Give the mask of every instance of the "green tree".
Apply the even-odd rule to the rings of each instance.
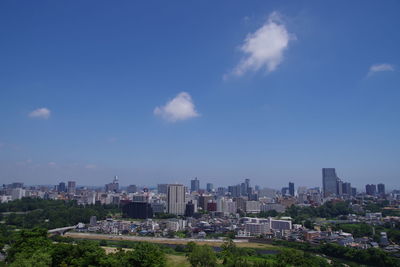
[[[51,266],[52,262],[52,258],[50,254],[51,253],[47,253],[42,250],[38,250],[32,254],[26,253],[17,253],[15,256],[15,260],[8,266],[12,267],[46,267]]]
[[[202,245],[204,246],[195,246],[192,251],[188,256],[188,259],[192,267],[215,267],[217,264],[217,260],[216,255],[214,251],[211,247],[207,245]]]
[[[160,248],[160,247],[154,244],[146,242],[141,242],[136,245],[133,251],[126,252],[126,253],[123,259],[125,266],[146,267],[162,267],[166,266],[166,258],[164,252]]]

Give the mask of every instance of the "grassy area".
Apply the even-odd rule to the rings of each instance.
[[[167,267],[189,267],[190,265],[190,263],[188,261],[186,256],[182,255],[177,255],[167,254]]]
[[[166,239],[159,239],[155,238],[143,240],[135,240],[133,236],[124,236],[96,234],[87,234],[83,235],[72,232],[65,233],[65,237],[70,237],[76,239],[82,239],[101,240],[124,241],[142,242],[144,241],[153,243],[179,245],[177,244],[185,245],[190,241],[183,239],[179,240],[173,239],[170,240]],[[275,250],[279,250],[279,247],[270,244],[266,244],[246,242],[239,242],[235,243],[237,247],[244,248],[264,249]],[[221,246],[225,241],[219,241],[211,242],[200,240],[194,242],[199,245],[208,245],[212,246],[217,247]]]
[[[166,253],[167,261],[167,267],[189,267],[190,265],[189,261],[188,263],[187,257],[183,255],[167,254]],[[106,252],[107,254],[112,253],[116,253],[118,249],[119,248],[113,247],[102,247]],[[126,248],[123,248],[124,251],[128,251],[133,249]]]

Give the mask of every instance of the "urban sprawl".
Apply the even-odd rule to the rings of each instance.
[[[92,234],[123,235],[144,238],[177,238],[219,240],[228,236],[236,240],[253,240],[264,241],[281,239],[291,241],[314,243],[327,242],[360,249],[379,248],[391,253],[398,253],[400,248],[393,239],[389,238],[386,231],[373,232],[373,236],[361,236],[332,227],[338,224],[352,225],[367,224],[373,230],[398,224],[400,220],[398,214],[400,202],[400,191],[385,192],[385,184],[367,184],[364,192],[359,192],[348,182],[344,182],[338,177],[334,168],[322,168],[322,190],[318,187],[312,188],[298,187],[296,191],[294,183],[289,182],[287,187],[277,190],[251,185],[250,179],[245,179],[241,184],[215,188],[212,183],[207,183],[205,189],[200,187],[200,180],[196,178],[191,180],[189,188],[181,184],[158,184],[157,188],[139,188],[135,185],[120,187],[118,177],[114,177],[113,181],[102,188],[78,187],[75,181],[61,182],[56,186],[25,186],[20,182],[2,186],[0,202],[8,202],[26,197],[47,199],[74,200],[80,205],[96,205],[113,204],[119,206],[122,211],[120,215],[101,220],[92,215],[89,223],[53,230],[53,233],[63,234],[69,231],[78,234]],[[328,204],[332,206],[338,203],[346,203],[350,212],[331,218],[319,218],[311,222],[306,219],[295,219],[289,216],[291,209],[309,207],[317,208]],[[377,211],[372,207],[382,207]]]

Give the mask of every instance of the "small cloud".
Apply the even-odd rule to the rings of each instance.
[[[180,92],[176,97],[169,101],[163,106],[157,107],[153,110],[154,115],[159,116],[166,120],[170,122],[174,122],[181,121],[193,118],[200,116],[200,114],[196,111],[195,106],[190,95],[185,92]]]
[[[368,75],[373,75],[374,73],[388,71],[395,71],[395,69],[394,65],[386,63],[381,63],[383,64],[375,64],[370,67]]]
[[[26,162],[28,164],[32,163],[33,162],[32,159],[27,159]]]
[[[96,165],[92,164],[88,164],[84,167],[87,169],[95,169],[96,167]]]
[[[56,163],[54,162],[49,162],[48,165],[51,166],[56,166]]]
[[[27,115],[32,118],[48,119],[50,117],[51,111],[47,108],[43,107],[45,108],[39,108],[35,110],[34,110]]]
[[[283,60],[283,53],[288,47],[290,40],[296,39],[294,35],[288,32],[285,25],[282,22],[281,15],[277,12],[270,13],[270,15],[266,23],[255,32],[248,35],[239,49],[245,55],[242,59],[230,74],[223,76],[225,81],[230,75],[241,76],[250,71],[257,71],[263,68],[268,72],[274,71]]]

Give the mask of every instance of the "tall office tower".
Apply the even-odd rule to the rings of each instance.
[[[342,193],[346,195],[351,195],[351,183],[347,182],[344,182],[342,185]]]
[[[105,185],[105,191],[108,192],[118,192],[119,189],[118,176],[115,176],[112,183],[109,183]]]
[[[193,180],[191,180],[191,192],[199,192],[200,186],[200,182],[197,178],[197,177]]]
[[[66,192],[66,184],[64,182],[60,182],[58,186],[58,191],[59,193],[64,192]]]
[[[343,187],[343,183],[338,177],[337,182],[337,194],[338,196],[342,196],[343,194],[343,190],[342,192]]]
[[[245,179],[246,189],[246,195],[251,194],[253,190],[252,191],[252,187],[250,187],[250,179],[246,178],[248,179]]]
[[[157,190],[159,194],[167,194],[167,192],[168,184],[158,184],[157,186]]]
[[[195,212],[195,204],[194,206],[193,201],[190,201],[186,204],[185,213],[184,215],[187,217],[193,217],[193,216]]]
[[[76,192],[76,182],[74,181],[68,181],[68,188],[67,186],[68,193],[73,194],[77,193]]]
[[[372,184],[367,184],[366,187],[366,194],[369,195],[374,196],[376,193],[376,185]]]
[[[228,192],[229,192],[231,197],[239,197],[241,194],[241,186],[239,183],[238,185],[230,186],[228,186]]]
[[[206,188],[207,192],[212,192],[213,190],[213,184],[211,183],[207,183],[207,184]]]
[[[167,212],[171,214],[180,215],[184,215],[186,203],[185,202],[185,188],[183,185],[179,184],[172,184],[168,185],[167,193],[167,197],[168,207]]]
[[[129,185],[127,189],[127,192],[130,193],[136,193],[137,191],[137,186],[135,185]]]
[[[322,171],[322,175],[323,189],[324,197],[327,197],[337,195],[337,182],[338,178],[336,174],[335,168],[323,168]]]
[[[295,194],[294,183],[293,182],[289,182],[289,192],[290,196],[294,196]]]
[[[383,183],[379,183],[377,187],[378,191],[378,194],[381,195],[385,195],[385,185]]]

